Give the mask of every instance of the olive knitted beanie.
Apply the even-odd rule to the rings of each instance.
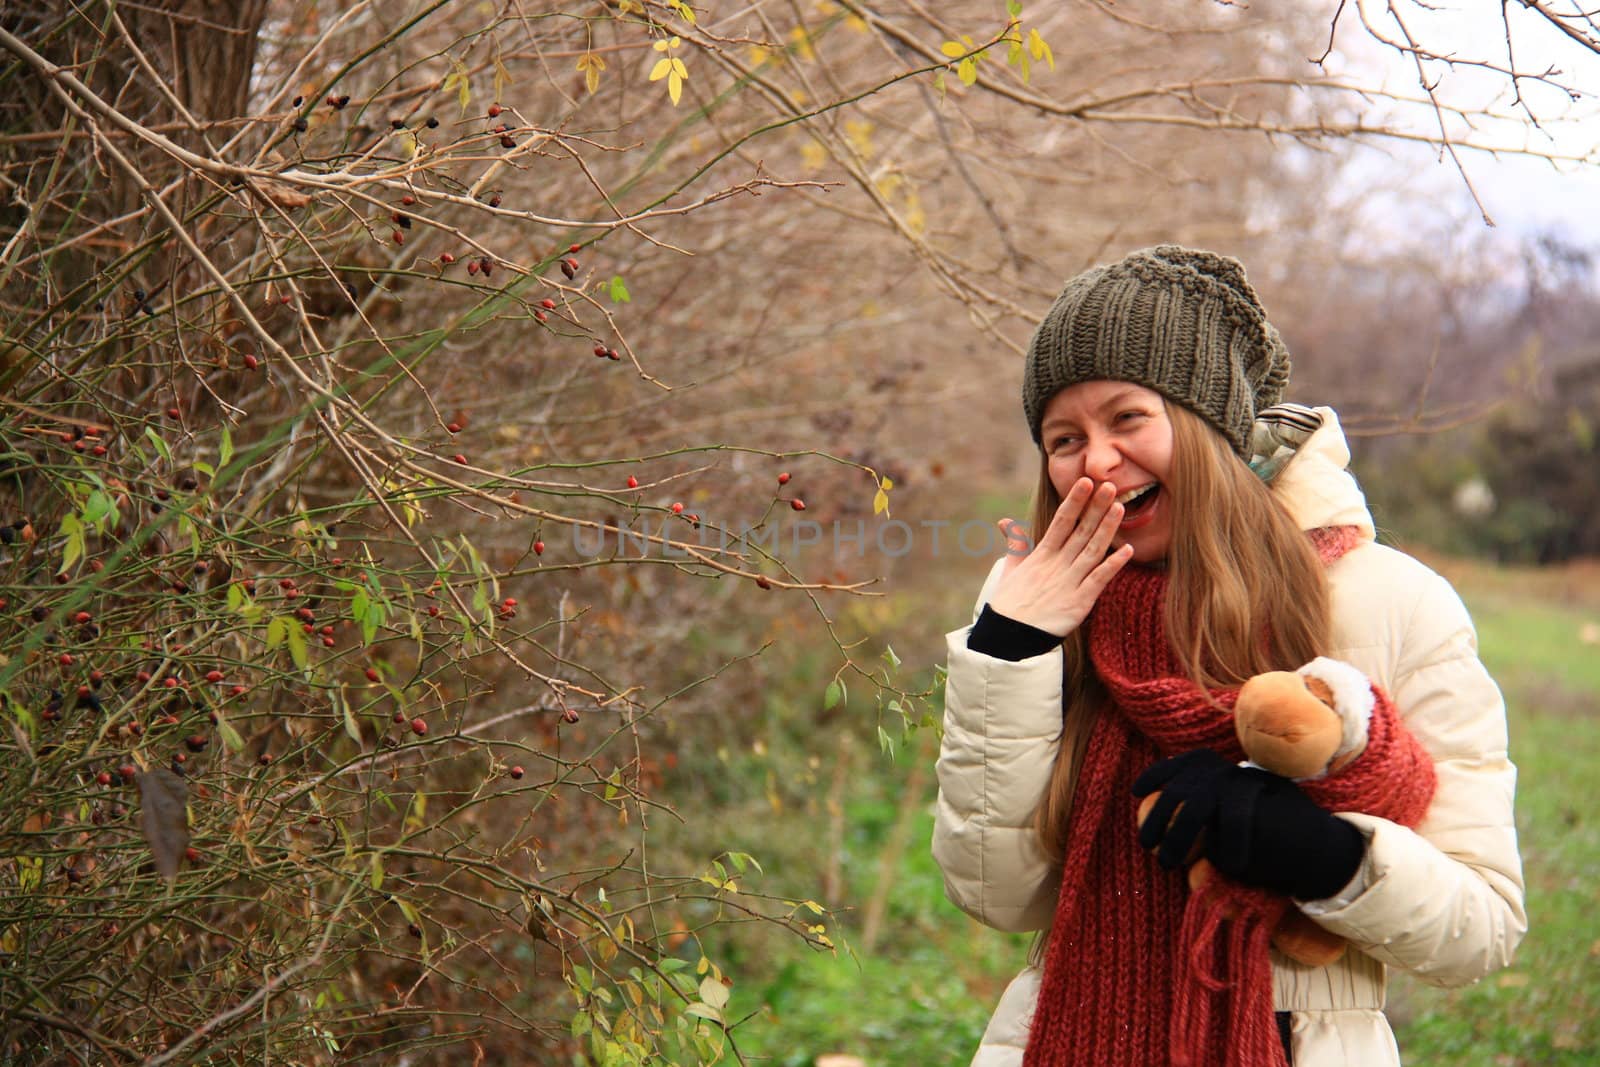
[[[1033,335],[1024,371],[1023,404],[1034,442],[1040,443],[1044,406],[1058,390],[1081,381],[1101,378],[1141,384],[1196,412],[1217,428],[1241,456],[1248,457],[1250,428],[1257,412],[1279,401],[1290,372],[1290,355],[1235,258],[1168,244],[1134,252],[1119,262],[1094,267],[1069,280]]]

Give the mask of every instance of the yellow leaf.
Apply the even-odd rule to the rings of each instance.
[[[813,61],[816,57],[809,34],[804,27],[797,26],[792,28],[789,34],[789,38],[792,43],[795,54],[801,59],[807,61]]]
[[[607,68],[604,61],[597,53],[589,52],[579,57],[576,66],[578,70],[584,73],[587,90],[592,95],[597,91],[600,79],[600,72]]]
[[[894,484],[892,480],[886,476],[881,478],[880,484],[880,488],[885,491],[892,489]]]
[[[669,96],[674,106],[678,104],[681,98],[683,78],[675,69],[668,79]]]
[[[662,58],[655,63],[649,76],[649,81],[653,82],[665,77],[672,71],[672,61],[668,58]]]
[[[644,10],[643,5],[636,0],[619,0],[618,7],[619,15],[625,15],[631,13],[643,13]]]
[[[847,119],[845,125],[846,137],[863,159],[871,159],[874,153],[874,147],[871,136],[875,125],[869,121],[854,119]]]
[[[955,58],[965,55],[968,49],[959,43],[952,41],[948,41],[941,45],[941,52],[948,57]]]
[[[874,498],[873,509],[875,515],[884,513],[888,508],[888,496],[883,490],[879,489],[876,493]]]
[[[681,59],[673,58],[671,61],[673,70],[677,77],[681,79],[687,79],[688,73],[685,64]]]
[[[1029,49],[1034,59],[1044,59],[1051,70],[1055,69],[1053,54],[1049,46],[1044,40],[1037,29],[1032,29],[1029,35]]]
[[[801,150],[802,162],[806,169],[814,171],[822,169],[825,165],[827,160],[827,152],[824,146],[812,139],[802,146]]]
[[[747,50],[748,64],[752,67],[759,67],[766,63],[772,55],[769,49],[760,45],[750,45]]]
[[[957,69],[958,78],[965,85],[970,86],[976,83],[977,77],[976,63],[972,57],[959,62]]]

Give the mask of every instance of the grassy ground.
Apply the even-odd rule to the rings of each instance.
[[[1519,766],[1518,824],[1527,877],[1531,929],[1514,967],[1466,990],[1441,991],[1401,979],[1394,984],[1391,1010],[1406,1063],[1499,1066],[1600,1064],[1600,818],[1587,809],[1600,754],[1600,567],[1521,572],[1436,558],[1430,561],[1457,585],[1478,623],[1482,655],[1508,695],[1513,757]],[[752,850],[762,854],[774,889],[811,893],[817,863],[833,863],[842,873],[839,899],[866,903],[883,876],[884,849],[892,850],[882,932],[870,952],[861,947],[860,914],[848,917],[841,932],[854,948],[835,957],[797,955],[791,945],[725,945],[741,973],[734,1007],[765,1012],[767,1019],[741,1031],[740,1048],[749,1057],[789,1067],[809,1067],[825,1053],[848,1053],[875,1067],[965,1063],[1005,982],[1024,961],[1029,939],[986,931],[948,905],[928,850],[933,782],[912,770],[913,751],[891,764],[868,743],[857,746],[837,799],[843,814],[830,840],[819,817],[814,834],[791,827],[778,834],[752,814]],[[895,823],[908,821],[908,848],[892,855]],[[758,769],[734,759],[730,777],[755,779]],[[761,754],[766,769],[782,762],[777,751]],[[795,737],[796,751],[815,746],[815,738]]]

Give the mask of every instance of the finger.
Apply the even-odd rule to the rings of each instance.
[[[1148,850],[1154,849],[1162,843],[1175,814],[1183,805],[1183,801],[1168,789],[1156,794],[1148,813],[1138,829],[1138,839],[1140,846]]]
[[[1039,547],[1057,551],[1065,543],[1077,524],[1083,509],[1093,492],[1093,482],[1085,476],[1075,482],[1058,507],[1049,526],[1039,541]]]
[[[1007,573],[1029,554],[1033,546],[1026,527],[1009,517],[1000,520],[997,524],[1006,545],[1002,574]]]
[[[1191,852],[1211,821],[1212,812],[1205,809],[1209,808],[1197,798],[1179,805],[1166,832],[1163,836],[1156,856],[1158,864],[1170,870],[1179,869],[1188,862]]]
[[[1067,552],[1075,552],[1081,555],[1093,534],[1103,522],[1107,514],[1115,505],[1115,486],[1108,482],[1100,484],[1093,489],[1086,504],[1073,529],[1066,545]]]
[[[1097,525],[1092,530],[1085,550],[1092,558],[1098,560],[1104,556],[1118,531],[1125,513],[1124,504],[1113,502],[1102,514]]]
[[[1131,788],[1133,795],[1141,797],[1163,787],[1176,776],[1192,761],[1190,752],[1182,755],[1170,757],[1160,760],[1146,768],[1136,779]]]
[[[1080,590],[1096,600],[1117,574],[1132,560],[1134,552],[1132,545],[1125,544],[1104,558],[1084,579],[1080,586]]]

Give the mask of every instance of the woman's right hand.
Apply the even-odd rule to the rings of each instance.
[[[1096,488],[1088,477],[1078,479],[1062,502],[1044,534],[1030,552],[1016,522],[1006,517],[998,523],[1008,545],[1001,579],[989,603],[994,612],[1065,638],[1081,624],[1106,586],[1132,557],[1133,549],[1127,544],[1107,556],[1107,551],[1122,520],[1123,506],[1115,502],[1115,486],[1106,482]]]

